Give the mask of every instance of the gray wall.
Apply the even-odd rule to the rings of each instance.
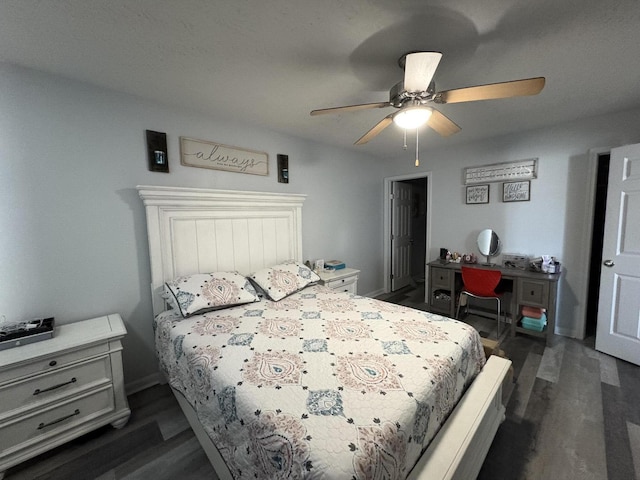
[[[560,332],[575,336],[584,303],[586,288],[586,262],[584,241],[588,220],[586,189],[589,149],[640,142],[640,110],[618,113],[537,131],[423,153],[418,171],[406,157],[385,161],[264,130],[159,105],[143,99],[0,63],[0,294],[0,313],[12,321],[53,314],[61,324],[117,311],[125,320],[129,333],[125,341],[125,379],[134,389],[156,372],[151,323],[150,278],[144,211],[134,186],[142,184],[303,193],[308,195],[303,214],[303,248],[305,258],[339,258],[362,270],[359,292],[366,293],[382,289],[383,178],[422,171],[433,174],[431,247],[427,260],[436,259],[440,245],[464,252],[475,251],[475,238],[480,229],[490,226],[499,232],[506,252],[558,255],[564,266],[558,325]],[[464,205],[463,167],[539,157],[539,178],[531,182],[531,202],[504,204],[499,201],[499,184],[492,184],[489,205]],[[179,136],[188,136],[268,152],[272,174],[266,177],[214,171],[179,166]],[[171,174],[147,171],[145,129],[167,132]],[[275,160],[277,153],[289,154],[291,183],[283,186],[276,181]]]
[[[57,322],[64,323],[116,312],[121,314],[128,328],[124,353],[126,381],[130,386],[156,372],[151,322],[150,277],[144,208],[134,187],[139,184],[186,186],[243,190],[303,193],[308,195],[303,211],[303,251],[305,258],[338,258],[362,270],[359,289],[363,294],[380,288],[382,281],[382,179],[389,173],[383,161],[262,130],[165,107],[131,96],[0,63],[0,266],[0,314],[13,321],[41,316],[55,316]],[[268,152],[271,172],[267,177],[180,166],[179,161],[179,136],[187,136]],[[167,132],[171,174],[151,172],[147,169],[145,129]],[[277,184],[276,159],[277,153],[289,154],[290,184]]]
[[[548,254],[560,258],[563,270],[560,285],[560,293],[556,332],[581,338],[587,287],[591,220],[589,184],[593,179],[588,176],[594,155],[590,159],[589,150],[640,142],[640,110],[636,109],[577,121],[568,124],[551,126],[540,130],[427,152],[421,155],[421,168],[432,173],[432,191],[431,248],[427,261],[438,259],[439,247],[446,247],[453,251],[479,254],[476,244],[477,235],[483,228],[491,228],[497,231],[503,243],[503,252],[537,256]],[[466,205],[462,171],[467,167],[528,159],[535,157],[539,159],[538,178],[531,181],[530,202],[502,203],[502,183],[490,183],[490,204]],[[416,173],[410,162],[400,158],[395,161],[397,167],[395,174]]]

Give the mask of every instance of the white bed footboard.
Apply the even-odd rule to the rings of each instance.
[[[511,360],[491,355],[483,369],[466,392],[446,422],[408,476],[406,480],[447,480],[452,479],[467,480],[476,478],[481,468],[499,426],[505,418],[505,408],[502,403],[502,385],[511,365]],[[174,394],[220,480],[234,480],[217,449],[211,441],[198,420],[195,412],[182,394],[174,390]]]
[[[457,479],[465,480],[476,479],[499,426],[505,418],[505,408],[502,403],[502,385],[511,365],[511,360],[491,355],[483,369],[476,378],[408,477],[409,480]]]

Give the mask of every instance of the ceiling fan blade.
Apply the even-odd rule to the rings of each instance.
[[[393,122],[393,117],[395,114],[395,112],[385,117],[366,133],[357,141],[353,145],[362,145],[366,143],[372,139],[384,130],[388,126]]]
[[[450,90],[437,93],[434,99],[435,103],[445,104],[504,98],[519,96],[536,95],[542,90],[545,84],[545,77],[532,78],[477,86],[463,88]]]
[[[460,127],[447,117],[443,114],[437,110],[432,109],[432,113],[427,123],[428,126],[430,127],[443,137],[447,137],[460,131],[462,127]]]
[[[323,114],[336,113],[347,112],[354,111],[377,108],[382,108],[387,107],[392,105],[388,102],[379,102],[375,103],[361,104],[347,106],[327,108],[325,109],[319,109],[311,111],[309,115],[314,116]]]
[[[404,89],[409,92],[421,92],[427,90],[441,59],[442,54],[438,52],[418,52],[407,54],[405,58],[405,62]]]

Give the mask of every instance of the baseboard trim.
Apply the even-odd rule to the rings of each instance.
[[[583,339],[581,334],[579,333],[577,329],[557,328],[556,329],[554,333],[557,335],[565,336],[566,337],[579,339]]]
[[[158,372],[153,373],[144,377],[125,384],[125,391],[127,395],[130,395],[141,391],[151,387],[155,385],[163,383],[163,376]]]
[[[363,296],[371,298],[374,298],[385,293],[384,290],[385,289],[379,289],[374,291],[373,291],[363,295]]]

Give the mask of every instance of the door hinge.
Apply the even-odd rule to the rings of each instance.
[[[394,193],[390,193],[389,196],[389,197],[392,201],[395,197]]]
[[[394,274],[390,274],[390,279],[393,280],[394,278]]]

